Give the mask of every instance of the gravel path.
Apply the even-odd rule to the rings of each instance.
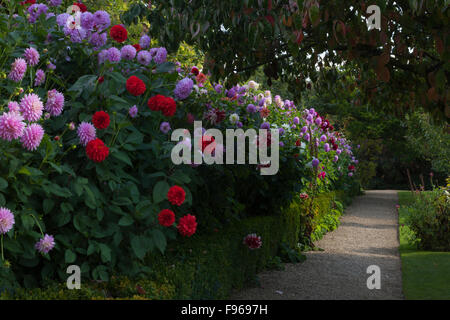
[[[325,250],[306,253],[307,259],[304,263],[296,264],[286,264],[285,270],[264,272],[259,275],[261,287],[247,289],[233,295],[232,299],[384,299],[403,299],[401,273],[401,264],[398,249],[398,221],[395,206],[397,202],[397,191],[385,190],[383,191],[366,191],[365,195],[355,199],[352,205],[346,209],[339,228],[333,232],[329,233],[315,245]],[[381,289],[375,289],[369,290],[366,283],[369,276],[366,271],[369,265],[376,265],[380,267],[381,273]]]

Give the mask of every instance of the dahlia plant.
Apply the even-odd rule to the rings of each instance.
[[[226,89],[226,84],[211,83],[207,74],[192,66],[180,66],[162,45],[153,47],[148,34],[133,39],[125,26],[114,22],[106,11],[92,12],[79,2],[71,15],[59,0],[37,3],[10,1],[7,13],[0,10],[0,74],[3,80],[0,86],[0,151],[4,165],[0,170],[0,225],[2,256],[1,278],[16,284],[35,286],[47,279],[65,279],[68,264],[78,264],[85,278],[107,280],[112,271],[133,276],[150,271],[152,254],[163,253],[172,240],[183,241],[199,232],[207,232],[228,220],[248,215],[276,213],[301,193],[313,194],[335,188],[340,183],[350,183],[358,161],[353,158],[350,143],[322,116],[313,109],[303,109],[263,89],[253,81]],[[264,164],[231,166],[207,165],[174,165],[169,157],[175,144],[170,138],[171,131],[177,128],[190,129],[194,120],[202,120],[205,128],[278,129],[280,134],[280,173],[264,178],[257,169]],[[203,153],[212,142],[215,149],[227,150],[205,136],[199,141],[182,141],[189,144],[199,143]]]

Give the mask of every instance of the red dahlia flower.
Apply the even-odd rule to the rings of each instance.
[[[163,226],[168,227],[172,226],[175,221],[175,216],[174,212],[168,209],[164,209],[158,214],[158,218],[159,224]]]
[[[296,144],[297,147],[301,146],[301,141],[302,140],[298,139],[295,144]]]
[[[100,129],[105,129],[109,126],[110,122],[110,118],[108,114],[106,112],[102,111],[98,111],[93,115],[92,120],[93,123],[96,128],[97,129],[102,130]]]
[[[198,68],[194,66],[193,68],[192,66],[191,73],[194,74],[195,76],[199,75],[200,72]]]
[[[146,92],[146,86],[144,82],[142,80],[135,76],[130,76],[132,77],[129,77],[126,83],[126,88],[128,92],[134,96],[139,96]]]
[[[116,25],[111,28],[110,33],[111,38],[120,43],[125,42],[123,41],[127,40],[128,34],[127,30],[122,26],[120,25]]]
[[[86,5],[85,5],[82,3],[74,3],[72,4],[79,7],[81,12],[83,13],[87,11],[87,9]]]
[[[36,2],[36,0],[28,0],[20,2],[20,5],[33,4],[37,3]]]
[[[213,149],[210,151],[214,151],[216,143],[215,144],[215,140],[213,136],[204,135],[200,138],[199,143],[199,145],[203,153],[207,146],[208,146],[211,144],[213,145]]]
[[[171,97],[167,97],[162,95],[157,95],[150,98],[147,103],[151,111],[161,111],[164,115],[169,117],[174,115],[176,111],[176,102]]]
[[[97,138],[97,139],[92,140],[87,144],[86,149],[86,153],[89,159],[93,160],[95,162],[99,163],[105,160],[106,158],[109,154],[109,148],[105,145],[103,141]]]
[[[183,203],[185,199],[185,193],[184,189],[176,185],[170,188],[167,194],[167,197],[170,203],[177,206],[181,206]]]
[[[179,232],[182,236],[186,236],[189,237],[193,235],[196,231],[197,224],[196,219],[196,217],[189,214],[180,219],[177,227]]]
[[[355,170],[355,166],[353,165],[349,165],[348,168],[349,171],[354,171]]]
[[[104,77],[102,76],[98,78],[98,83],[100,83],[100,84],[104,82]]]
[[[244,238],[243,243],[250,249],[258,249],[262,246],[262,242],[261,237],[256,235],[257,234],[249,234]]]
[[[131,45],[136,49],[136,52],[138,52],[143,49],[141,48],[140,44],[133,44],[135,45]]]

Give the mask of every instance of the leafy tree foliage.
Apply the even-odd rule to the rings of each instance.
[[[290,91],[298,93],[308,87],[308,81],[315,83],[322,68],[329,66],[335,67],[350,64],[358,69],[355,84],[360,88],[363,102],[368,102],[390,112],[407,111],[419,105],[432,112],[436,118],[450,117],[448,82],[449,72],[449,46],[450,40],[447,26],[449,17],[448,0],[379,0],[370,1],[340,0],[248,0],[216,1],[194,0],[155,0],[151,1],[133,1],[129,11],[121,17],[125,23],[137,22],[141,18],[151,22],[150,32],[174,52],[183,41],[196,45],[207,54],[205,66],[218,78],[226,78],[230,84],[249,77],[261,66],[269,80],[281,78],[289,83]],[[381,30],[369,29],[366,22],[368,17],[367,7],[372,4],[378,5],[381,11]]]

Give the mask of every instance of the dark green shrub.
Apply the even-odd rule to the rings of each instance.
[[[450,251],[450,201],[449,188],[445,189],[436,190],[429,192],[417,192],[415,198],[415,202],[411,205],[399,210],[407,210],[406,223],[413,232],[410,241],[418,246],[419,248],[427,250]]]

